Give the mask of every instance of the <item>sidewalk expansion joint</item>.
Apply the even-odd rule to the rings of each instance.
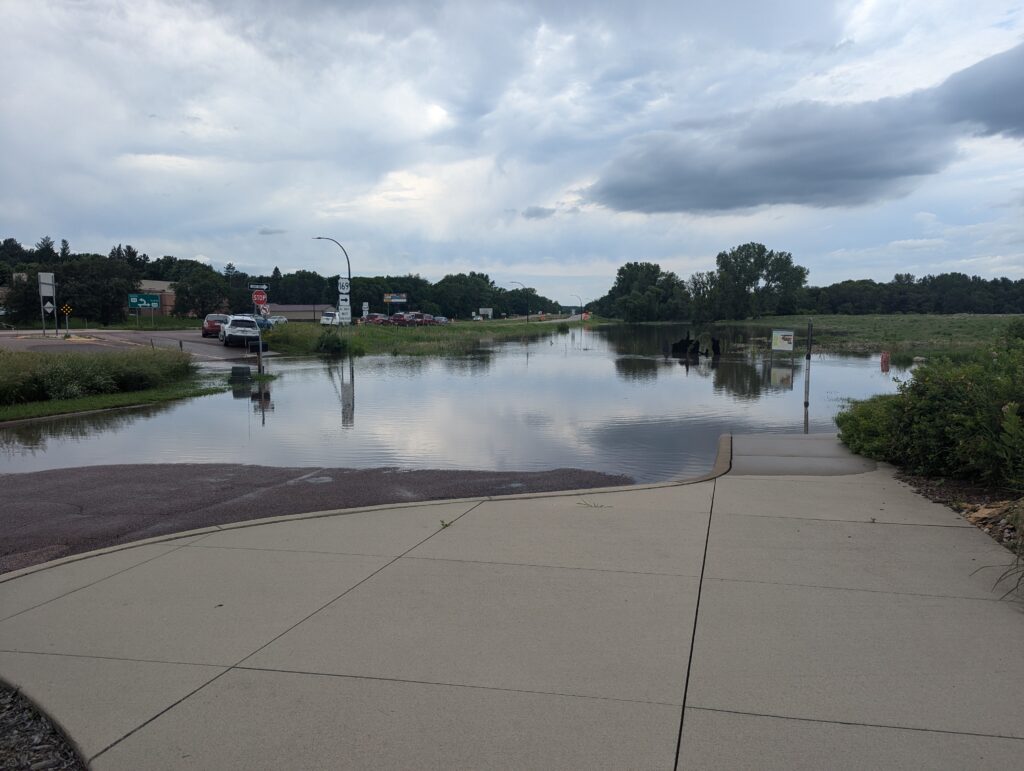
[[[843,524],[857,524],[871,526],[890,526],[936,528],[961,529],[978,529],[968,522],[946,524],[936,523],[909,523],[878,520],[874,521],[861,519],[843,519],[775,514],[752,514],[744,512],[721,512],[723,516],[733,516],[760,519],[780,519],[800,521],[808,521]]]
[[[120,570],[51,598],[32,606],[0,619],[0,624],[27,612],[93,586],[121,574],[173,553],[189,545],[190,544],[181,544],[181,545]],[[67,562],[56,566],[31,573],[13,580],[18,580],[51,569],[61,568]]]
[[[515,688],[465,683],[456,683],[383,676],[348,674],[237,665],[231,670],[253,672],[263,672],[318,677],[411,684],[453,688],[461,688],[501,692],[517,693],[613,702],[643,704],[671,707],[680,707],[680,703],[583,694]]]
[[[467,564],[498,565],[565,570],[599,572],[658,576],[678,578],[696,579],[698,576],[690,574],[671,573],[655,571],[642,571],[607,568],[600,568],[547,564],[495,561],[413,556],[405,556],[404,559],[411,560],[447,562]]]
[[[235,550],[259,552],[268,552],[292,554],[314,554],[340,556],[348,556],[382,558],[392,558],[394,554],[374,554],[330,551],[310,549],[293,549],[262,547],[234,546],[224,545],[206,545],[197,542],[189,544],[184,548],[197,548],[209,550]]]
[[[231,668],[232,664],[189,661],[182,661],[114,656],[98,654],[85,654],[50,651],[45,651],[10,649],[0,649],[0,653],[20,654],[24,655],[47,656],[81,659],[117,661],[157,664],[205,667],[221,669]]]
[[[318,613],[339,600],[392,565],[410,552],[440,533],[449,526],[464,517],[484,503],[484,501],[480,501],[458,516],[444,528],[440,528],[409,548],[401,554],[395,557],[343,592],[320,606],[256,649],[252,651],[237,662],[233,666],[238,666],[276,641]]]
[[[975,737],[993,739],[1000,739],[1024,742],[1024,735],[1019,736],[939,729],[876,723],[822,719],[764,713],[706,707],[685,707],[689,710],[755,717],[823,724],[873,728]]]
[[[804,588],[832,591],[858,592],[888,595],[926,598],[1001,603],[1000,597],[973,597],[958,595],[948,595],[898,591],[890,591],[852,587],[813,585],[798,583],[774,581],[761,581],[755,580],[712,577],[708,577],[707,580],[725,583],[737,583]]]
[[[704,578],[706,568],[710,539],[711,524],[713,519],[715,494],[717,489],[717,479],[713,484],[703,553],[696,600],[686,672],[675,754],[675,760],[673,768],[678,768],[682,741],[689,682],[693,666],[695,645]]]

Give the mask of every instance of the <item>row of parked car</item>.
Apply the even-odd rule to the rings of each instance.
[[[393,313],[390,317],[380,313],[371,313],[364,317],[355,318],[355,323],[361,324],[404,326],[419,326],[444,325],[449,323],[449,318],[442,316],[436,316],[419,312]],[[334,311],[325,311],[320,320],[320,325],[335,326],[340,324],[340,320]]]

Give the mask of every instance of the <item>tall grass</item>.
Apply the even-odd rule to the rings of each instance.
[[[557,333],[564,324],[511,321],[488,322],[469,322],[439,326],[413,327],[397,327],[382,325],[363,325],[341,328],[333,328],[324,336],[325,328],[316,324],[291,323],[278,326],[264,336],[272,349],[283,353],[306,354],[329,353],[331,346],[352,354],[435,355],[462,355],[477,350],[484,344],[498,340],[529,339]],[[343,343],[334,346],[331,339],[335,337]],[[578,322],[571,326],[581,326]]]
[[[42,401],[74,399],[91,395],[138,391],[176,383],[193,376],[195,368],[188,354],[175,351],[157,350],[137,350],[121,352],[97,353],[48,353],[0,351],[0,405],[11,405]]]

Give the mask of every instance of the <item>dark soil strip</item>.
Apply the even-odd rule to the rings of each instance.
[[[0,474],[0,574],[63,557],[138,540],[199,528],[260,518],[373,505],[616,486],[633,483],[630,477],[572,469],[537,472],[486,472],[482,471],[260,467],[231,464],[154,464],[86,467],[19,474]]]

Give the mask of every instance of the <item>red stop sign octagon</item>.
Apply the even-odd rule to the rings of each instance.
[[[263,290],[255,290],[252,294],[252,300],[255,305],[263,305],[267,304],[267,293]]]

